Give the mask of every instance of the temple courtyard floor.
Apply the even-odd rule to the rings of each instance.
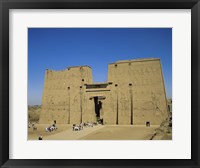
[[[31,128],[28,129],[28,140],[38,140],[38,137],[41,136],[43,137],[43,140],[151,140],[155,133],[155,129],[159,127],[159,125],[153,125],[149,127],[138,125],[99,125],[91,127],[84,127],[83,130],[77,131],[73,131],[72,129],[72,125],[57,124],[58,129],[56,131],[50,132],[46,132],[44,129],[50,125],[44,124],[37,124],[37,130],[34,130]],[[167,138],[166,140],[171,140]]]

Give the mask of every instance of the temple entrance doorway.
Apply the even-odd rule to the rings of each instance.
[[[95,108],[95,112],[97,121],[99,121],[101,118],[102,120],[101,116],[102,102],[101,100],[100,102],[100,97],[96,96],[94,98]]]

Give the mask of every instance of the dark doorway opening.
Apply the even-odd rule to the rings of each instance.
[[[150,127],[150,122],[148,120],[146,123],[146,127]]]
[[[98,97],[94,97],[95,109],[96,116],[97,122],[100,118],[100,111],[102,107],[102,103],[103,102],[99,101]]]

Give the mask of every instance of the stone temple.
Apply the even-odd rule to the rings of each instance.
[[[60,71],[46,70],[42,102],[42,110],[39,122],[42,123],[52,123],[54,122],[64,124],[78,124],[82,122],[95,122],[99,119],[103,119],[103,124],[114,125],[145,125],[148,121],[152,125],[158,125],[167,118],[167,102],[163,77],[160,59],[154,58],[150,58],[146,59],[142,59],[119,61],[108,65],[108,73],[107,82],[101,83],[93,83],[92,70],[90,66],[74,66]]]

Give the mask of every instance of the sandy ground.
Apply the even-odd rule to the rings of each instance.
[[[84,127],[84,129],[80,131],[72,131],[72,126],[70,125],[57,125],[58,129],[59,130],[49,133],[45,133],[45,128],[50,125],[41,124],[37,124],[38,130],[34,131],[31,129],[29,129],[28,136],[28,140],[37,140],[40,135],[44,136],[43,137],[43,140],[148,140],[152,137],[155,132],[155,129],[159,127],[160,126],[150,126],[152,127],[140,126],[120,125],[116,126],[116,125],[111,126],[105,125],[100,125],[92,127]]]
[[[98,130],[100,130],[106,126],[100,125],[97,126],[91,127],[84,127],[83,130],[79,131],[72,131],[72,128],[65,131],[61,132],[57,134],[51,135],[45,138],[45,140],[57,140],[55,139],[60,140],[76,140],[80,139],[85,136],[89,135]]]
[[[121,126],[107,126],[90,134],[83,137],[80,139],[89,140],[149,140],[152,136],[154,134],[154,130],[158,127],[160,127],[156,125],[156,126],[147,127],[145,126],[131,126],[129,125],[123,126],[119,125]]]
[[[49,136],[52,135],[57,134],[66,130],[71,129],[71,125],[61,124],[58,125],[58,129],[57,130],[50,133],[51,132],[45,132],[45,128],[51,125],[49,124],[37,124],[36,127],[37,125],[37,130],[33,131],[33,129],[31,128],[28,129],[28,140],[38,140],[39,135],[40,136],[43,136],[44,138]]]

